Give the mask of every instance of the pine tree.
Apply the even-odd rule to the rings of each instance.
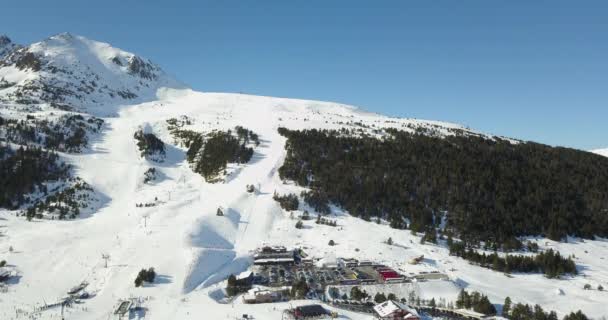
[[[588,317],[579,310],[576,313],[572,312],[564,317],[563,320],[588,320]]]
[[[374,301],[377,303],[381,303],[386,301],[387,300],[386,296],[382,293],[376,293],[376,295],[374,297]]]
[[[506,317],[508,317],[510,311],[511,305],[511,298],[507,296],[504,301],[503,307],[502,310],[502,315]]]
[[[459,294],[456,301],[456,307],[460,309],[461,308],[465,308],[468,300],[469,299],[468,294],[464,289],[462,289]]]

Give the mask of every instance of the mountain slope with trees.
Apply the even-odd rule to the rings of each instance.
[[[541,235],[558,240],[568,235],[587,237],[608,235],[608,159],[591,153],[565,148],[556,148],[531,142],[521,143],[475,136],[457,136],[435,137],[390,129],[388,137],[354,136],[343,131],[327,130],[312,130],[296,131],[280,128],[280,133],[289,139],[286,144],[287,156],[279,171],[282,179],[287,179],[327,195],[329,201],[346,209],[353,215],[368,219],[377,216],[388,219],[393,227],[402,228],[407,227],[420,232],[436,229],[446,213],[447,223],[445,227],[467,242],[476,243],[482,241],[497,244],[499,248],[517,242],[516,236]]]

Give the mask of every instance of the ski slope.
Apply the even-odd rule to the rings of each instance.
[[[283,161],[285,139],[277,133],[277,127],[283,126],[295,129],[352,126],[346,120],[384,126],[396,126],[413,121],[424,126],[423,120],[391,119],[337,104],[233,94],[201,93],[188,90],[164,89],[157,101],[120,107],[116,117],[105,118],[107,128],[92,143],[86,153],[61,155],[76,167],[76,174],[92,185],[104,201],[101,209],[90,216],[72,221],[52,221],[28,222],[8,211],[0,212],[5,233],[0,239],[0,253],[19,270],[21,277],[9,289],[9,294],[0,294],[0,319],[15,319],[15,308],[27,312],[62,298],[70,288],[83,281],[89,282],[88,289],[96,295],[82,304],[66,310],[68,319],[108,319],[120,298],[139,297],[145,301],[145,319],[198,319],[203,314],[210,319],[234,318],[244,313],[253,314],[259,319],[277,319],[288,304],[244,305],[238,300],[231,304],[217,302],[219,291],[228,275],[241,273],[251,265],[252,250],[264,244],[304,247],[318,257],[330,255],[380,261],[405,273],[436,270],[446,273],[454,280],[455,286],[433,285],[416,289],[422,297],[454,299],[461,287],[486,293],[494,303],[500,304],[507,294],[516,302],[536,303],[563,314],[580,308],[593,317],[605,314],[604,303],[608,301],[608,293],[582,290],[585,283],[595,285],[608,282],[608,270],[604,258],[608,252],[608,243],[604,240],[561,243],[537,239],[541,246],[559,249],[563,254],[575,253],[582,272],[581,276],[565,280],[550,280],[538,275],[505,275],[470,265],[463,260],[451,257],[444,247],[419,244],[419,236],[355,218],[336,209],[339,229],[307,222],[304,229],[294,229],[295,220],[281,210],[272,198],[273,193],[300,192],[301,188],[279,180],[277,170]],[[184,149],[175,146],[165,120],[186,115],[194,121],[190,127],[198,130],[229,129],[241,124],[259,134],[261,142],[250,163],[236,167],[225,183],[209,184],[191,170],[185,160]],[[141,127],[153,132],[167,144],[167,158],[162,164],[141,159],[132,134]],[[158,282],[135,289],[133,282],[138,270],[154,266],[158,274]],[[143,173],[148,167],[156,167],[162,179],[151,184],[142,183]],[[56,319],[61,311],[57,308],[35,314],[36,319]],[[426,257],[423,265],[411,266],[407,261],[422,254]],[[340,311],[348,319],[369,319],[364,315]],[[136,209],[135,203],[156,202],[157,206]],[[246,192],[246,184],[254,184],[257,190],[253,195]],[[218,217],[215,213],[219,206],[225,208],[225,217]],[[384,242],[390,235],[397,246],[387,246]],[[104,266],[103,254],[109,255],[108,268]],[[338,244],[332,248],[326,244],[332,239]]]

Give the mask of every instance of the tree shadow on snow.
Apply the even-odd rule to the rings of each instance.
[[[423,261],[423,263],[429,264],[435,266],[437,265],[436,260],[428,258],[424,258]]]
[[[157,275],[154,280],[154,284],[169,284],[173,282],[173,277],[168,275]]]
[[[459,278],[458,278],[454,280],[454,282],[459,288],[464,289],[468,287],[469,285],[469,283]]]
[[[206,288],[210,286],[225,280],[231,275],[237,275],[247,270],[252,262],[252,258],[246,256],[242,256],[234,259],[220,267],[217,271],[206,279],[202,284],[202,288]]]
[[[189,235],[189,241],[192,246],[200,248],[217,249],[226,249],[230,250],[234,248],[234,246],[232,242],[216,231],[214,227],[209,225],[202,221],[198,229],[195,233]],[[218,219],[222,219],[224,217],[215,217]]]
[[[185,151],[178,148],[171,144],[165,143],[165,156],[162,162],[153,161],[147,160],[152,164],[159,167],[170,168],[174,168],[180,166],[184,162],[186,158]]]
[[[266,158],[266,155],[261,153],[257,151],[254,151],[254,153],[251,158],[250,161],[245,165],[252,165],[257,163],[261,161]]]
[[[97,133],[87,135],[88,141],[86,147],[81,150],[78,155],[104,154],[110,153],[107,149],[99,146],[102,142],[104,138],[108,133],[110,131],[110,127],[109,123],[104,121],[103,125]],[[95,145],[97,147],[91,147]]]
[[[16,276],[12,276],[3,282],[7,285],[16,285],[20,283],[21,275],[14,275]]]
[[[132,308],[129,312],[129,320],[144,319],[145,319],[146,313],[148,309],[144,307],[135,307],[137,308]]]
[[[229,208],[225,211],[227,211],[224,216],[225,218],[229,218],[228,219],[235,228],[238,228],[239,223],[243,223],[241,221],[241,214],[236,210],[232,208]]]
[[[87,208],[81,208],[79,214],[76,219],[86,219],[91,217],[95,214],[107,207],[111,201],[111,198],[104,193],[101,192],[93,187],[93,191],[95,200],[87,203]]]

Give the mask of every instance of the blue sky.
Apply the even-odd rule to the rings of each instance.
[[[163,1],[36,1],[30,0],[5,2],[0,13],[0,31],[21,44],[38,41],[56,33],[67,31],[105,42],[152,59],[176,77],[196,89],[204,91],[239,92],[264,95],[335,101],[356,105],[368,110],[395,116],[440,120],[460,123],[486,132],[546,143],[586,149],[608,147],[608,1],[389,1]]]

